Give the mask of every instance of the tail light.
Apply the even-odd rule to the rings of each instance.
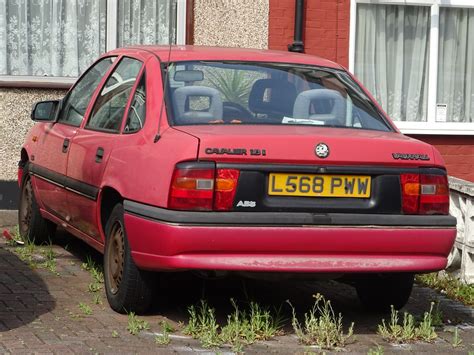
[[[400,178],[402,191],[402,211],[406,214],[422,214],[426,215],[439,214],[449,214],[449,189],[446,175],[408,174],[401,174]]]
[[[220,211],[227,211],[232,209],[238,182],[239,174],[239,170],[229,169],[215,169],[214,163],[191,163],[178,165],[173,174],[168,205],[169,209],[184,210],[194,210],[209,211],[213,210]]]
[[[229,169],[217,169],[215,184],[215,194],[214,209],[220,211],[232,210],[235,195],[237,188],[238,179],[240,174],[239,170]]]

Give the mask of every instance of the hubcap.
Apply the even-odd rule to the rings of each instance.
[[[20,235],[24,237],[28,235],[28,232],[30,227],[32,215],[32,188],[30,180],[26,180],[22,190],[20,210],[19,227],[20,231]]]
[[[110,245],[107,251],[107,260],[108,268],[107,272],[110,283],[110,290],[112,294],[116,294],[120,286],[122,280],[124,264],[124,230],[122,224],[118,221],[116,221],[113,226],[110,236]]]

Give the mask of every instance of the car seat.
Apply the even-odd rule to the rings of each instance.
[[[253,113],[260,114],[264,114],[268,115],[272,118],[280,118],[284,116],[289,116],[293,113],[293,108],[296,96],[296,90],[295,85],[285,80],[275,79],[260,79],[255,82],[250,92],[249,99],[249,108]]]
[[[213,88],[202,86],[185,86],[176,89],[173,94],[175,120],[179,123],[183,124],[206,123],[217,120],[222,120],[223,114],[223,104],[219,91]],[[197,110],[190,109],[189,98],[209,98],[209,107]]]

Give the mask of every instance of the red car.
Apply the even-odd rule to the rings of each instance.
[[[385,309],[390,305],[400,308],[407,302],[412,288],[414,274],[444,269],[455,238],[455,218],[449,215],[449,194],[446,171],[440,154],[431,146],[401,134],[366,89],[340,65],[314,56],[272,51],[194,47],[142,46],[115,50],[105,54],[85,72],[62,100],[36,103],[31,118],[38,122],[31,130],[21,151],[18,178],[21,189],[19,223],[22,236],[41,242],[51,237],[57,224],[104,254],[104,273],[107,298],[115,311],[145,311],[152,301],[153,272],[197,270],[204,274],[235,272],[254,277],[272,276],[341,279],[354,285],[363,304],[369,308]]]

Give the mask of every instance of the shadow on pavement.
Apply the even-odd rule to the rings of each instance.
[[[0,333],[23,326],[32,322],[42,315],[51,311],[55,308],[55,302],[39,272],[32,269],[15,255],[4,247],[4,244],[0,244]]]
[[[188,321],[188,306],[199,304],[201,299],[205,299],[210,306],[216,309],[216,314],[220,324],[225,323],[229,314],[233,311],[231,298],[243,309],[248,308],[249,302],[254,301],[271,310],[280,310],[280,316],[285,319],[286,329],[291,331],[291,322],[292,310],[287,301],[288,299],[295,309],[299,319],[304,318],[303,314],[311,309],[315,300],[313,295],[320,293],[330,300],[335,314],[342,313],[345,330],[354,321],[356,331],[360,334],[368,334],[375,333],[382,318],[389,319],[390,315],[385,314],[369,313],[361,306],[354,288],[346,284],[330,280],[299,280],[291,279],[276,281],[266,281],[250,279],[235,275],[220,279],[204,279],[187,272],[156,274],[155,283],[156,287],[155,298],[152,309],[148,312],[147,316],[162,316],[176,323]],[[98,265],[102,265],[102,255],[83,242],[64,232],[60,232],[56,239],[56,243],[64,247],[83,263],[90,256]],[[437,300],[440,296],[435,291],[423,287],[415,286],[409,302],[401,312],[406,311],[412,314],[418,319],[422,318],[424,312],[429,310],[431,301]],[[451,306],[457,302],[451,301],[442,301],[439,308],[453,324],[464,322],[472,322],[472,317],[461,310]],[[113,312],[109,307],[108,312]]]

